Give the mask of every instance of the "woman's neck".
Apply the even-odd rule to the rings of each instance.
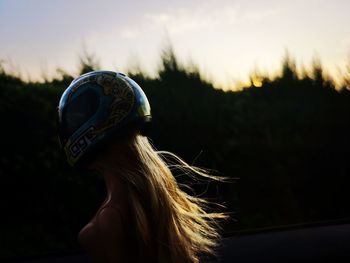
[[[117,201],[118,203],[124,200],[125,198],[125,187],[120,175],[114,172],[108,171],[104,171],[102,174],[104,178],[105,183],[107,192],[106,202],[113,202]]]

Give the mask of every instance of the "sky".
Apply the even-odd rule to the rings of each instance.
[[[230,0],[180,0],[176,1],[146,0],[139,1],[133,0],[122,1],[116,0],[72,0],[68,1],[48,0],[0,0],[0,60],[5,68],[11,71],[20,72],[25,79],[37,80],[55,75],[58,67],[76,75],[80,56],[85,50],[98,58],[102,68],[124,72],[135,66],[139,66],[150,75],[154,75],[159,67],[161,51],[170,43],[182,64],[195,64],[206,78],[214,82],[215,86],[227,89],[236,87],[238,83],[247,81],[250,74],[256,71],[272,75],[280,69],[282,59],[287,51],[296,61],[299,68],[308,67],[317,56],[328,72],[335,76],[350,62],[350,1],[346,0]]]

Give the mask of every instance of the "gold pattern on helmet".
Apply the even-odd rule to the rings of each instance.
[[[129,114],[133,107],[134,103],[134,93],[132,87],[124,80],[111,76],[107,74],[103,74],[98,76],[96,80],[97,84],[103,87],[104,94],[108,96],[114,96],[113,100],[109,107],[108,112],[108,117],[103,124],[92,131],[92,134],[95,135],[100,133],[118,124]]]

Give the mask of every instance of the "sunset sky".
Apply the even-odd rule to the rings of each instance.
[[[35,80],[42,78],[43,74],[54,75],[57,68],[61,68],[73,74],[77,74],[78,58],[84,48],[98,57],[103,68],[124,71],[138,63],[148,74],[154,74],[159,66],[161,51],[170,40],[180,61],[186,64],[192,62],[196,64],[204,75],[215,83],[217,87],[232,88],[240,81],[244,82],[255,69],[272,74],[278,70],[286,50],[295,58],[299,67],[309,67],[315,57],[319,57],[325,68],[335,76],[349,62],[350,52],[350,0],[296,0],[292,1],[274,0],[238,0],[234,1],[216,0],[145,1],[79,0],[62,1],[46,0],[0,0],[0,59],[6,69],[21,72],[24,78]]]

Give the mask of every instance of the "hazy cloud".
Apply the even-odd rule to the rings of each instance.
[[[149,33],[151,31],[161,31],[165,30],[174,35],[192,31],[214,29],[220,27],[233,25],[239,22],[248,22],[253,23],[258,22],[266,17],[275,15],[279,13],[279,8],[258,10],[245,10],[242,6],[235,4],[218,5],[214,2],[210,4],[204,4],[197,8],[183,9],[178,9],[173,11],[148,13],[144,14],[141,22],[142,26],[127,27],[121,30],[121,37],[126,38],[131,38],[139,36],[141,34]]]

